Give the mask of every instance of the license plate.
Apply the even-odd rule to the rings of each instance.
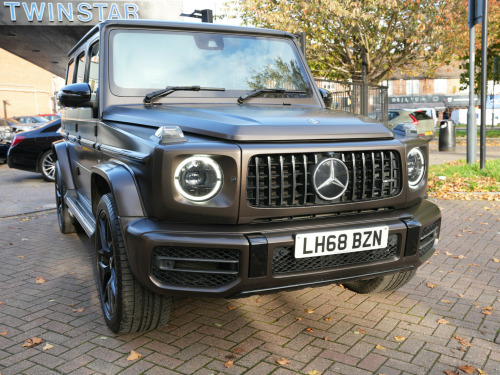
[[[304,258],[331,255],[378,249],[387,247],[389,230],[389,226],[372,227],[346,230],[329,231],[303,234],[297,234],[295,240],[295,247],[294,252],[295,258]]]
[[[434,133],[431,131],[427,131],[426,130],[425,135],[431,135]]]

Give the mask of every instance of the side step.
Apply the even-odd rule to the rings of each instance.
[[[74,197],[66,195],[65,197],[65,201],[71,214],[77,219],[88,236],[90,237],[94,234],[96,222],[94,217],[87,205],[83,204],[79,200]]]

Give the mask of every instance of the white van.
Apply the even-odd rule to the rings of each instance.
[[[467,124],[468,119],[467,118],[468,109],[467,108],[463,108],[461,109],[457,109],[452,111],[450,119],[453,120],[456,125],[465,124]],[[475,109],[476,115],[476,125],[480,125],[481,115],[481,109]]]

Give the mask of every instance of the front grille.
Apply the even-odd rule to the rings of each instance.
[[[234,249],[195,248],[180,247],[156,247],[153,252],[152,271],[153,276],[160,282],[171,285],[193,287],[219,287],[229,283],[238,277],[239,269],[239,251]]]
[[[440,218],[431,224],[423,228],[420,240],[419,247],[419,256],[422,257],[433,248],[434,242],[438,235],[440,224]]]
[[[390,259],[396,257],[400,241],[400,235],[396,234],[391,234],[388,239],[388,245],[386,248],[366,251],[353,252],[344,254],[331,255],[306,258],[294,258],[293,246],[279,247],[275,248],[273,252],[273,262],[272,266],[273,274],[279,274],[324,269],[332,268],[341,266],[352,265],[371,262]]]
[[[249,162],[247,174],[246,200],[249,206],[258,207],[288,207],[326,205],[336,203],[349,203],[397,196],[401,190],[401,159],[397,150],[384,151],[329,152],[315,153],[258,155],[252,156]],[[312,181],[313,170],[320,161],[332,157],[342,160],[347,167],[349,175],[349,182],[346,190],[343,195],[333,200],[324,200],[315,193]]]
[[[331,213],[321,214],[317,214],[299,215],[282,217],[268,218],[262,218],[256,219],[251,221],[251,224],[256,224],[272,222],[296,221],[301,220],[309,220],[326,219],[339,217],[354,216],[364,215],[378,213],[384,213],[394,211],[394,208],[376,208],[374,209],[354,210],[350,211],[346,211]]]

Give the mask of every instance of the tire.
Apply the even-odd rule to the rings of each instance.
[[[39,160],[39,170],[44,180],[50,182],[55,182],[55,175],[56,163],[55,156],[51,149],[42,154]]]
[[[170,315],[172,298],[155,294],[138,283],[130,269],[114,199],[111,194],[106,194],[101,197],[97,210],[95,240],[98,290],[105,321],[110,330],[116,333],[127,333],[151,330],[164,325],[168,322]]]
[[[75,224],[75,219],[70,216],[69,210],[67,206],[64,201],[64,197],[67,190],[66,185],[62,177],[60,170],[59,162],[56,160],[55,167],[55,194],[57,213],[59,227],[60,231],[64,234],[68,234],[77,232],[77,228]]]
[[[416,271],[407,271],[378,277],[373,279],[356,281],[343,283],[345,287],[357,293],[362,294],[376,293],[395,290],[399,288],[408,283],[415,274]]]

